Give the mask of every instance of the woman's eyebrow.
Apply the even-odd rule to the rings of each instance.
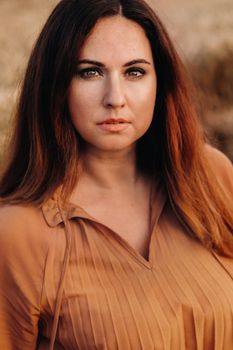
[[[83,64],[89,64],[94,65],[100,67],[104,67],[106,66],[102,63],[98,61],[86,59],[85,59],[78,61],[78,65]],[[132,60],[124,64],[123,67],[126,67],[137,64],[146,64],[151,65],[151,63],[144,59],[134,59],[136,60]]]
[[[105,67],[106,66],[102,63],[97,61],[85,59],[84,60],[80,60],[76,63],[78,63],[78,65],[83,64],[89,64],[101,67]]]
[[[137,59],[130,61],[124,64],[124,67],[127,67],[133,65],[143,63],[141,64],[146,64],[151,65],[151,63],[144,59]]]

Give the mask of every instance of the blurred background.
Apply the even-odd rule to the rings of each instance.
[[[193,1],[181,0],[147,0],[159,14],[166,26],[196,85],[198,100],[197,106],[200,118],[207,133],[215,145],[226,153],[233,162],[233,0],[197,0]],[[10,129],[16,100],[30,51],[39,32],[50,11],[59,2],[55,0],[0,0],[0,133],[0,160],[3,153],[3,145]]]

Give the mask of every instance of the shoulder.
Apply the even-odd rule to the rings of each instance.
[[[233,196],[233,165],[229,158],[224,154],[220,151],[213,147],[209,145],[205,146],[206,157],[211,169],[216,177],[218,181],[227,191],[228,192],[230,191]]]
[[[33,206],[13,205],[0,205],[0,241],[4,238],[10,238],[16,241],[26,238],[25,236],[29,235],[30,237],[34,236],[35,239],[40,231],[40,237],[42,231],[49,230],[43,217],[41,209]]]
[[[40,208],[32,207],[34,206],[10,205],[5,205],[0,207],[0,245],[1,249],[0,260],[0,267],[2,268],[7,265],[12,267],[16,270],[19,268],[27,270],[29,268],[33,270],[38,267],[43,268],[44,261],[52,240],[51,228],[46,223],[44,219]]]
[[[2,204],[4,205],[0,205],[0,219],[1,223],[7,223],[13,226],[15,225],[19,225],[19,223],[21,227],[25,222],[29,223],[34,221],[32,220],[38,219],[40,214],[40,209],[31,205],[12,205]]]
[[[232,164],[230,160],[224,153],[219,150],[208,144],[207,145],[206,143],[205,148],[206,155],[209,160],[216,168],[220,167],[220,170],[222,166],[229,168],[228,167],[232,168]]]
[[[60,228],[58,235],[58,227],[50,227],[45,220],[41,208],[32,206],[14,205],[5,205],[0,207],[0,285],[2,286],[0,292],[0,309],[1,307],[1,302],[8,303],[7,299],[7,295],[13,294],[17,292],[19,297],[24,300],[25,308],[33,304],[37,311],[39,307],[46,274],[48,270],[48,261],[49,263],[49,271],[53,271],[54,265],[54,256],[58,254],[58,261],[65,248],[65,239]],[[61,244],[58,246],[57,241]],[[22,307],[19,304],[19,309]]]

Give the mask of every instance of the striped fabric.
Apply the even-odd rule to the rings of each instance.
[[[61,308],[57,339],[65,349],[74,349],[87,350],[91,349],[132,350],[172,349],[177,350],[187,349],[210,350],[233,349],[233,262],[209,252],[199,244],[184,234],[184,229],[175,216],[164,196],[157,194],[154,199],[153,212],[155,223],[152,231],[148,261],[144,258],[127,243],[124,239],[104,225],[96,221],[80,208],[70,206],[68,214],[71,223],[70,232],[73,237],[70,258],[64,290],[64,297]],[[53,269],[60,264],[54,247],[49,255],[45,288],[45,305],[52,305],[57,288],[51,276],[57,272]],[[61,220],[55,204],[52,210],[45,210],[45,217],[51,226],[58,225]],[[43,332],[45,336],[49,334],[51,319],[44,323]],[[63,246],[62,242],[56,244]]]
[[[78,350],[233,350],[233,261],[208,251],[199,243],[187,235],[186,229],[177,218],[162,188],[156,190],[152,196],[151,232],[148,259],[142,256],[121,236],[93,218],[80,207],[71,204],[62,212],[56,198],[51,198],[41,209],[30,206],[5,206],[0,209],[0,350],[31,350],[35,349]],[[233,197],[233,165],[217,151],[211,151],[211,156],[222,183]]]

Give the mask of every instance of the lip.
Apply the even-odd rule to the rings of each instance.
[[[121,118],[109,118],[111,119],[107,119],[102,122],[96,124],[102,129],[102,130],[110,132],[120,132],[125,130],[129,127],[130,123],[130,122],[125,119]]]

